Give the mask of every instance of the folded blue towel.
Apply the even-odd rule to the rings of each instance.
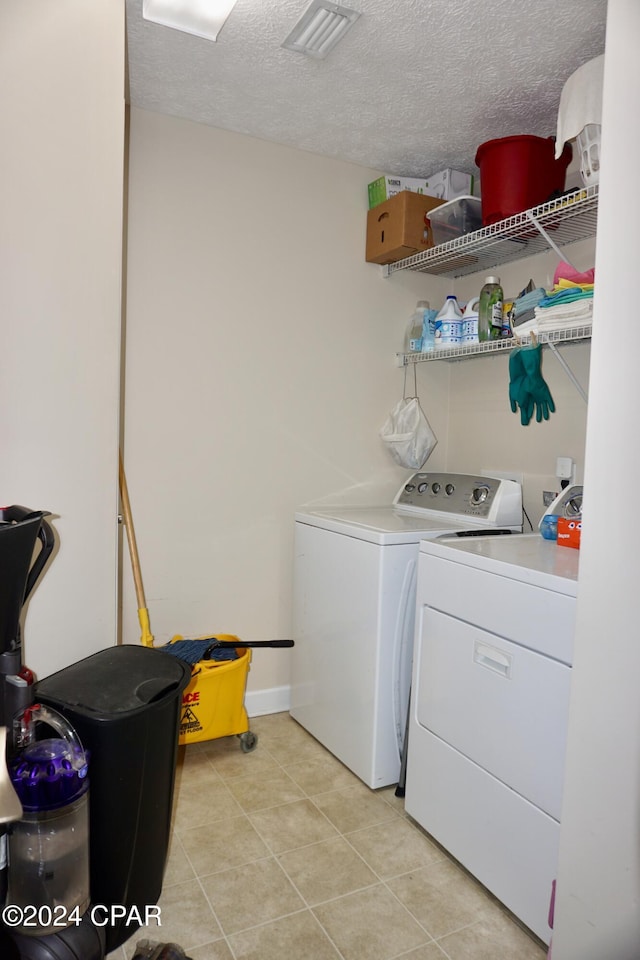
[[[537,304],[542,308],[552,307],[558,304],[565,303],[569,303],[583,299],[593,299],[593,290],[584,290],[577,287],[573,288],[567,288],[550,295],[546,296]]]
[[[515,320],[519,319],[521,314],[533,308],[539,304],[542,299],[546,297],[546,291],[543,287],[539,287],[523,295],[514,301],[512,310]]]

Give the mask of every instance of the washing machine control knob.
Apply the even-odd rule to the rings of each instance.
[[[431,487],[433,493],[436,494],[440,491],[441,487],[440,483],[436,482],[435,481],[432,485],[432,489]]]
[[[422,482],[418,484],[418,493],[422,494],[423,493],[428,489],[428,483],[424,482]]]
[[[489,494],[489,488],[485,486],[475,487],[472,493],[470,502],[472,506],[478,506],[482,504],[486,501]]]

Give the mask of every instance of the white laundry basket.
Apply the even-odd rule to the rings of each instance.
[[[595,185],[599,182],[603,76],[604,66],[604,55],[600,55],[583,64],[566,81],[561,94],[558,114],[556,140],[556,158],[560,156],[564,144],[574,138],[579,155],[581,177],[585,186]]]
[[[588,123],[577,136],[576,143],[579,153],[581,178],[586,187],[599,183],[600,161],[600,146],[601,124]]]

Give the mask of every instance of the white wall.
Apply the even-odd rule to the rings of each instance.
[[[0,497],[3,504],[15,503],[50,511],[61,546],[28,603],[24,634],[26,661],[40,677],[115,642],[117,449],[121,274],[124,83],[124,4],[107,0],[4,0],[0,8],[0,126],[3,132],[0,160],[0,308],[2,331],[0,355]]]
[[[383,280],[381,267],[364,262],[367,183],[379,172],[136,109],[131,111],[131,132],[125,424],[125,457],[151,624],[157,643],[174,636],[226,631],[250,640],[290,636],[293,514],[301,502],[340,497],[389,501],[407,472],[395,467],[378,438],[378,428],[402,392],[404,371],[394,365],[415,300],[425,297],[438,306],[451,289],[469,296],[483,280],[452,281],[403,272]],[[586,407],[562,372],[545,353],[544,369],[559,407],[551,422],[522,428],[508,406],[508,375],[505,357],[456,364],[422,363],[416,369],[420,398],[440,441],[428,463],[430,469],[518,468],[531,476],[533,522],[542,514],[541,493],[558,455],[573,455],[582,468]],[[289,684],[287,651],[255,651],[248,690],[282,689]],[[129,564],[124,558],[124,638],[135,643],[140,635]],[[545,254],[533,270],[539,283],[547,283],[554,270]],[[578,347],[578,374],[586,379],[588,347]],[[522,288],[531,276],[529,264],[512,274]],[[582,253],[581,267],[593,266],[593,245]]]
[[[635,0],[609,0],[604,88],[597,269],[585,480],[589,493],[583,523],[576,641],[561,838],[553,960],[637,960],[640,950],[640,729],[637,554],[640,520],[633,495],[626,497],[640,474],[640,451],[636,418],[638,359],[634,338],[624,337],[633,328],[640,246],[634,219],[639,203],[628,187],[628,171],[635,168],[640,147],[640,127],[636,105],[640,96],[640,63],[637,56],[637,38],[640,34],[640,7]]]
[[[402,371],[394,365],[408,319],[425,281],[414,274],[395,284],[383,279],[380,266],[364,263],[366,185],[376,172],[253,139],[133,109],[131,123],[125,442],[125,459],[152,630],[159,643],[178,633],[189,635],[225,630],[249,640],[290,637],[293,515],[296,505],[340,490],[370,498],[369,485],[395,492],[404,475],[384,450],[376,432],[402,391]],[[289,683],[287,651],[255,651],[249,688],[276,688]],[[434,428],[444,437],[433,461],[444,463],[447,371],[440,370],[431,389]],[[124,576],[125,640],[139,637],[130,577]]]

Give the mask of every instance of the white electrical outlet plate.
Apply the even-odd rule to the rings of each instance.
[[[523,473],[521,472],[497,470],[493,470],[484,468],[481,471],[481,476],[492,477],[499,479],[511,480],[516,482],[523,486]]]
[[[556,460],[556,477],[559,479],[565,479],[573,482],[575,470],[575,467],[573,459],[568,457],[558,457]]]

